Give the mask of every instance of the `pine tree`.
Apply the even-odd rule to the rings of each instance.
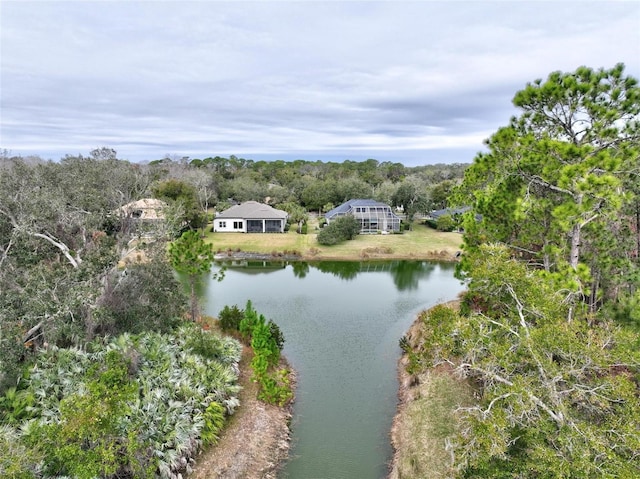
[[[184,273],[189,277],[191,301],[191,320],[196,321],[198,314],[198,301],[195,289],[196,280],[198,276],[210,272],[214,255],[211,244],[206,242],[202,239],[197,231],[187,231],[177,240],[170,244],[169,249],[169,255],[170,261],[174,269],[180,273]]]

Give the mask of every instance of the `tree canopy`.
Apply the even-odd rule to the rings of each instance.
[[[620,281],[610,281],[614,277],[623,278],[638,269],[638,217],[629,214],[638,204],[632,185],[640,184],[640,123],[640,89],[635,78],[624,75],[624,66],[620,64],[609,70],[582,67],[571,73],[553,72],[546,81],[536,80],[514,95],[514,104],[522,110],[521,115],[513,118],[508,126],[500,129],[487,141],[488,153],[479,154],[466,172],[456,198],[457,204],[474,205],[466,221],[466,250],[470,253],[482,242],[499,242],[508,246],[514,255],[562,280],[571,293],[572,302],[586,304],[591,311],[595,310],[605,297],[621,295]],[[482,215],[478,223],[475,215]]]
[[[455,411],[461,427],[448,446],[453,468],[460,477],[537,477],[566,478],[639,477],[640,437],[637,418],[640,414],[640,356],[638,351],[640,323],[634,322],[633,306],[638,304],[640,285],[638,249],[639,222],[637,188],[640,171],[640,92],[636,78],[625,76],[622,64],[608,70],[582,67],[571,73],[554,72],[545,80],[532,82],[514,96],[514,103],[522,112],[487,140],[488,153],[478,154],[455,193],[455,202],[472,208],[465,217],[464,250],[458,271],[468,284],[459,312],[440,306],[423,316],[424,343],[411,357],[414,369],[447,365],[474,388],[477,404]]]

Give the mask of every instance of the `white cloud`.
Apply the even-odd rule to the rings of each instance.
[[[156,159],[170,152],[197,157],[232,154],[285,159],[330,156],[326,159],[373,157],[383,161],[470,161],[482,142],[515,112],[509,102],[517,90],[554,70],[570,71],[581,65],[609,67],[620,61],[627,63],[627,72],[637,77],[640,71],[640,4],[629,2],[268,2],[58,2],[3,1],[0,6],[2,84],[0,146],[19,154],[38,154],[55,159],[67,153],[87,152],[97,146],[109,145],[131,160]]]

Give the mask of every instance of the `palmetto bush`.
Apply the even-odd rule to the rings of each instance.
[[[138,335],[122,335],[109,341],[92,343],[85,349],[51,347],[40,354],[26,381],[26,389],[36,398],[29,415],[33,418],[9,429],[18,442],[40,452],[32,457],[41,458],[30,470],[43,471],[28,477],[93,477],[99,462],[102,477],[116,476],[176,478],[181,473],[189,472],[195,456],[202,444],[216,441],[225,416],[233,413],[239,403],[237,397],[240,388],[237,383],[241,346],[235,339],[219,337],[190,324],[171,334],[149,333]],[[60,455],[65,447],[82,452],[88,445],[96,452],[83,458]],[[85,436],[79,429],[88,426]],[[204,348],[206,356],[197,353]],[[70,405],[76,407],[71,414]]]

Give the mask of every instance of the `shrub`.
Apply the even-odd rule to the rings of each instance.
[[[239,324],[239,330],[242,336],[245,341],[250,341],[253,329],[258,320],[257,314],[253,308],[250,300],[248,300],[243,317]]]
[[[275,340],[271,334],[271,327],[267,324],[263,315],[259,315],[259,319],[253,329],[252,334],[251,345],[256,356],[254,357],[262,356],[266,359],[269,365],[275,365],[278,363],[280,356],[280,350]]]
[[[97,326],[95,332],[102,335],[117,335],[125,332],[137,334],[150,331],[169,332],[179,323],[179,319],[187,309],[187,298],[169,265],[164,258],[164,251],[148,251],[147,257],[149,261],[129,265],[126,270],[126,275],[118,271],[108,275],[104,291],[95,315]]]
[[[436,224],[436,229],[439,231],[449,232],[454,230],[456,226],[456,222],[451,215],[442,215],[437,219]]]
[[[217,443],[219,438],[218,434],[224,426],[225,422],[225,409],[219,402],[213,401],[205,410],[203,416],[204,425],[201,434],[201,438],[204,446]]]
[[[245,312],[237,307],[237,304],[230,307],[227,304],[219,314],[219,323],[222,330],[229,331],[239,331],[241,322],[244,317]]]
[[[284,336],[279,327],[276,323],[270,320],[268,323],[270,334],[274,341],[279,351],[283,350],[285,339],[284,341]]]
[[[325,227],[318,233],[317,238],[318,243],[325,246],[329,246],[337,244],[344,240],[339,236],[339,232],[335,228],[331,228],[331,224]]]
[[[32,391],[16,388],[15,386],[5,390],[5,395],[0,398],[0,420],[4,423],[15,425],[20,423],[24,420],[33,417],[33,406],[35,405],[36,399]]]
[[[433,229],[437,229],[437,221],[432,219],[425,219],[424,224],[426,224],[424,225]]]
[[[240,330],[244,337],[249,340],[254,353],[251,363],[253,374],[253,380],[261,384],[257,398],[268,403],[283,406],[293,397],[289,377],[289,370],[272,370],[279,364],[280,354],[284,344],[284,337],[279,327],[272,321],[267,322],[264,316],[253,310],[250,299],[245,310],[245,315],[240,325]]]
[[[259,399],[271,404],[275,404],[281,407],[283,406],[293,398],[293,393],[291,388],[290,371],[286,369],[280,369],[273,375],[265,378],[261,385],[261,389],[258,395]]]
[[[241,346],[236,340],[211,334],[191,323],[169,334],[145,333],[137,336],[125,334],[111,340],[97,340],[87,346],[87,350],[75,348],[62,349],[52,346],[41,353],[37,367],[32,367],[22,383],[27,389],[5,395],[0,406],[21,420],[21,425],[9,424],[6,414],[0,427],[0,477],[74,477],[79,479],[99,477],[174,478],[183,475],[201,445],[215,442],[224,420],[238,405],[238,365],[241,355]],[[31,396],[37,400],[28,409],[30,420],[21,410],[32,403]],[[203,344],[203,354],[194,351]],[[7,455],[15,456],[7,462]]]
[[[344,241],[353,239],[359,234],[361,227],[360,222],[350,215],[346,215],[336,219],[323,228],[318,235],[317,239],[320,244],[325,245],[334,245]]]

